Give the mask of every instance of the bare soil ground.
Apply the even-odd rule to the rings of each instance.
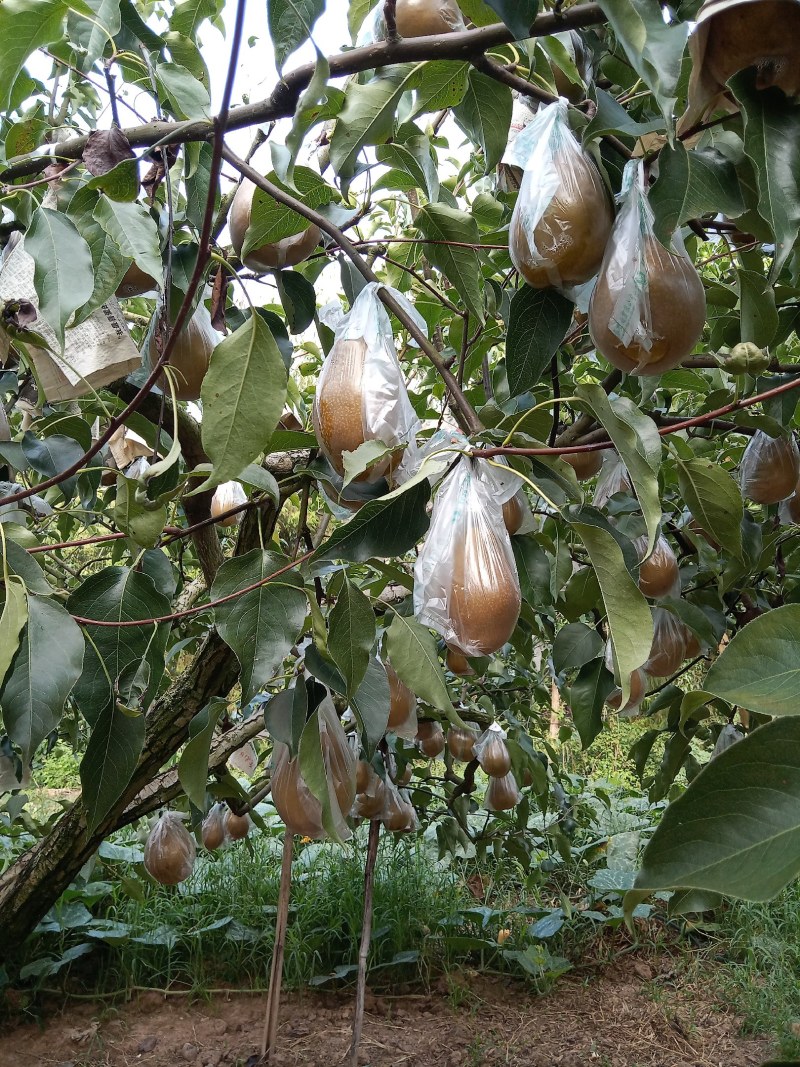
[[[671,961],[631,956],[599,975],[584,980],[568,975],[549,995],[539,998],[518,983],[475,975],[449,976],[428,994],[368,996],[360,1063],[374,1067],[475,1067],[500,1064],[521,1067],[746,1067],[763,1064],[769,1053],[766,1041],[740,1036],[740,1020],[706,988],[674,973]],[[42,1022],[1,1026],[0,1067],[180,1067],[184,1065],[253,1067],[257,1063],[266,996],[216,995],[202,1002],[146,991],[125,1005],[68,1000],[61,1007],[53,1003]],[[291,993],[282,1004],[276,1067],[334,1067],[344,1062],[349,1044],[353,1005],[352,994]]]

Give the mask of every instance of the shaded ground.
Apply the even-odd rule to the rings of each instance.
[[[451,977],[430,994],[368,997],[361,1063],[379,1067],[471,1067],[502,1064],[521,1067],[739,1067],[762,1064],[769,1056],[765,1041],[739,1036],[740,1021],[701,988],[678,984],[669,960],[648,961],[631,956],[600,976],[585,981],[567,976],[550,995],[538,998],[521,986],[499,979]],[[207,1001],[189,1003],[188,998],[146,992],[124,1006],[70,1001],[38,1027],[31,1023],[7,1029],[0,1044],[0,1067],[127,1067],[134,1064],[175,1067],[188,1063],[208,1067],[252,1064],[259,1047],[265,1002],[264,995],[218,994]],[[333,1067],[343,1061],[350,1039],[352,996],[304,993],[290,995],[282,1006],[277,1067]]]

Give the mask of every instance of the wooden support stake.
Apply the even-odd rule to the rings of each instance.
[[[359,952],[356,1001],[352,1040],[349,1057],[350,1067],[358,1067],[358,1056],[362,1033],[365,1002],[367,963],[371,939],[372,923],[374,874],[381,826],[380,821],[376,819],[370,822],[364,881],[364,906],[361,939]]]
[[[262,1062],[269,1064],[275,1048],[277,1032],[285,944],[291,889],[291,870],[293,854],[293,836],[287,828],[285,833],[282,857],[279,895],[274,945],[261,1051]]]

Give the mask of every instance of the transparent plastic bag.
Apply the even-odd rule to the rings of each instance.
[[[243,839],[248,836],[251,826],[251,821],[248,814],[238,815],[229,808],[225,813],[225,828],[226,838],[231,841],[238,841]]]
[[[511,769],[511,759],[509,751],[505,743],[506,733],[496,722],[491,724],[475,743],[474,748],[474,755],[478,760],[482,769],[490,778],[504,778]]]
[[[356,776],[357,762],[330,696],[328,694],[317,708],[321,754],[326,773],[327,796],[333,826],[340,841],[348,840],[353,834],[346,822],[346,816],[352,809],[356,791]],[[291,833],[320,840],[328,835],[322,822],[322,806],[301,775],[298,758],[291,759],[288,746],[276,741],[273,758],[272,785],[272,798],[277,811]]]
[[[466,26],[456,0],[397,0],[395,15],[398,35],[402,38],[411,38],[464,30]],[[375,9],[365,20],[357,37],[357,47],[387,40],[387,28],[384,15],[384,3],[380,0]]]
[[[349,312],[343,313],[338,301],[328,305],[320,311],[320,318],[335,334],[334,344],[324,363],[317,385],[312,414],[314,430],[322,452],[338,475],[344,476],[343,451],[354,451],[365,441],[374,440],[397,450],[357,477],[356,481],[374,481],[384,476],[390,477],[396,468],[413,469],[416,463],[415,435],[420,424],[411,404],[396,352],[390,319],[378,295],[381,283],[368,283],[355,299]],[[403,295],[391,290],[423,330],[427,329],[423,320]]]
[[[649,557],[644,559],[648,543],[647,535],[634,539],[633,543],[640,561],[638,586],[641,592],[646,596],[654,599],[680,596],[681,582],[677,558],[670,544],[662,534],[660,534]]]
[[[629,696],[627,702],[622,707],[622,689],[618,687],[610,692],[606,698],[606,704],[623,717],[634,717],[638,712],[642,702],[647,695],[648,685],[648,677],[643,667],[632,672],[629,681]],[[604,662],[607,669],[618,679],[618,673],[615,661],[612,643],[609,639],[606,644],[604,656]]]
[[[792,495],[781,502],[779,506],[778,514],[780,522],[785,525],[800,525],[800,493],[796,487]]]
[[[502,506],[495,496],[488,478],[480,476],[480,462],[462,458],[440,487],[435,500],[428,535],[417,559],[414,572],[414,611],[419,622],[438,631],[452,649],[466,656],[483,656],[496,652],[508,641],[517,623],[521,606],[520,586],[510,538],[503,521]]]
[[[598,478],[593,498],[593,506],[599,509],[603,509],[611,498],[618,493],[633,494],[633,488],[630,476],[624,463],[618,453],[612,449],[605,452],[601,471]]]
[[[209,851],[213,851],[219,848],[225,843],[226,837],[225,819],[226,805],[222,803],[216,803],[212,807],[203,821],[201,829],[201,835],[204,847]]]
[[[475,757],[475,746],[479,736],[477,728],[473,729],[468,723],[466,729],[451,726],[447,733],[447,747],[453,759],[462,762],[471,762]]]
[[[503,777],[491,777],[485,796],[485,810],[496,812],[512,809],[523,798],[513,773],[509,770]]]
[[[745,450],[740,467],[740,483],[742,495],[755,503],[762,504],[773,504],[791,497],[795,493],[800,475],[800,453],[792,433],[774,439],[759,429],[751,438]]]
[[[539,107],[538,102],[529,97],[513,91],[512,115],[506,152],[507,156],[513,144],[519,134],[532,120],[536,114]],[[524,172],[522,167],[510,163],[500,162],[497,168],[497,189],[501,192],[507,193],[519,190]]]
[[[391,781],[385,781],[384,806],[381,816],[381,820],[388,831],[397,832],[411,832],[418,828],[418,818],[406,790],[400,789]]]
[[[158,882],[165,885],[175,885],[187,879],[192,872],[196,856],[196,847],[194,839],[186,829],[179,813],[167,811],[162,814],[149,832],[144,851],[144,865],[150,875]]]
[[[506,150],[502,163],[523,168],[522,182],[510,224],[509,244],[512,261],[527,283],[536,288],[555,287],[574,297],[578,288],[593,278],[599,269],[612,224],[612,210],[610,198],[596,165],[585,153],[569,127],[567,100],[560,99],[539,110]]]
[[[446,744],[445,736],[441,724],[435,720],[425,720],[419,723],[415,741],[418,749],[422,754],[431,759],[438,758],[444,751]]]
[[[144,440],[124,425],[117,428],[108,442],[108,447],[118,469],[122,471],[138,458],[152,456],[153,450]]]
[[[736,743],[744,739],[744,732],[740,730],[737,726],[731,723],[727,723],[722,728],[716,742],[710,758],[712,760]]]
[[[677,671],[686,660],[700,653],[700,644],[696,636],[683,622],[679,617],[665,608],[657,607],[653,609],[653,623],[654,633],[650,656],[642,668],[650,677],[661,678],[669,677]]]
[[[234,508],[245,504],[248,499],[246,492],[238,481],[229,481],[221,484],[217,487],[212,498],[211,507],[211,514],[217,521],[218,525],[225,527],[235,527],[241,522],[244,512],[241,511],[220,520],[219,517]]]
[[[356,795],[352,811],[354,817],[377,820],[382,818],[386,803],[386,787],[383,779],[371,767],[365,787]]]
[[[676,366],[690,353],[701,335],[706,319],[705,293],[702,283],[677,234],[673,238],[671,252],[656,238],[653,227],[654,216],[649,203],[642,160],[631,160],[625,167],[620,201],[622,205],[609,240],[589,306],[589,330],[599,352],[617,368],[635,375],[658,375]]]

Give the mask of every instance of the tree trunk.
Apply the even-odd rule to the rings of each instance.
[[[0,962],[16,952],[23,941],[73,880],[109,834],[131,821],[125,811],[153,781],[164,765],[186,741],[190,721],[214,697],[227,695],[238,680],[240,667],[234,653],[214,631],[205,638],[190,665],[153,704],[147,713],[147,730],[143,751],[132,778],[109,813],[92,833],[88,832],[83,804],[80,797],[47,835],[26,852],[0,876]],[[259,544],[258,523],[262,521],[262,537],[267,543],[272,535],[280,509],[270,508],[248,512],[240,530],[236,554],[242,554]],[[294,491],[295,485],[283,487],[286,495]]]

